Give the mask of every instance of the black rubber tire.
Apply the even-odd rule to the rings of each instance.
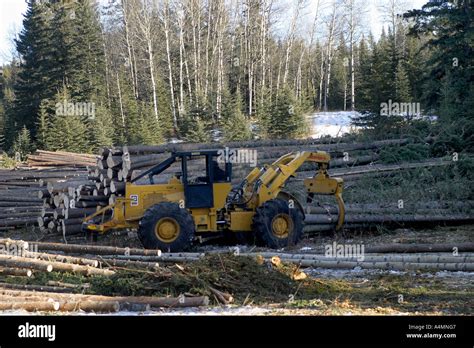
[[[194,221],[191,215],[186,209],[180,208],[177,203],[163,202],[150,207],[145,213],[139,223],[138,236],[145,249],[159,249],[166,252],[176,252],[185,250],[190,247],[194,237],[195,231],[195,226]],[[155,233],[155,227],[158,221],[163,218],[171,218],[175,220],[179,226],[179,233],[175,240],[169,243],[163,241],[158,238]]]
[[[258,241],[264,245],[274,249],[278,249],[297,244],[301,239],[303,232],[304,216],[298,208],[289,208],[288,202],[280,199],[274,199],[266,202],[261,206],[257,208],[256,212],[253,218],[253,229],[256,235]],[[272,223],[275,216],[280,214],[285,214],[292,220],[292,226],[286,238],[280,238],[275,235],[272,230]]]

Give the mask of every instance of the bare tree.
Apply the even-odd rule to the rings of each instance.
[[[177,134],[178,128],[177,119],[175,98],[174,91],[173,74],[171,57],[170,44],[170,5],[169,0],[165,0],[164,2],[162,14],[165,37],[166,47],[166,51],[168,67],[169,77],[169,85],[170,91],[173,122],[173,127],[176,134]]]
[[[355,109],[355,47],[356,42],[360,40],[360,33],[363,28],[363,17],[367,12],[362,5],[361,1],[355,0],[345,0],[344,5],[347,29],[349,36],[350,61],[349,63],[351,86],[351,110],[354,111]]]
[[[132,54],[134,50],[132,40],[130,36],[130,24],[129,20],[131,9],[134,3],[128,0],[123,0],[119,3],[121,4],[122,16],[124,28],[124,33],[127,51],[126,66],[128,66],[130,73],[130,77],[132,84],[132,88],[135,96],[138,97],[138,90],[137,85],[135,64],[135,60]]]
[[[298,64],[297,74],[296,81],[296,96],[301,99],[302,83],[302,69],[303,59],[307,51],[312,47],[317,26],[320,6],[320,0],[316,0],[316,5],[313,23],[310,30],[310,36],[309,40],[308,45],[304,45],[301,50],[300,57]]]
[[[297,24],[300,14],[302,8],[306,2],[305,0],[297,0],[294,10],[288,34],[286,40],[286,46],[284,64],[284,68],[283,79],[282,83],[284,87],[286,85],[289,71],[289,62],[296,33],[296,28]],[[280,82],[281,64],[280,64],[278,76],[277,81],[277,91],[280,87]]]
[[[328,111],[328,106],[327,102],[330,90],[331,72],[331,68],[332,62],[334,55],[334,48],[333,50],[334,39],[338,33],[340,22],[339,8],[340,2],[339,0],[332,0],[332,3],[330,11],[329,16],[326,23],[327,27],[327,33],[326,52],[325,56],[326,62],[325,61],[326,71],[324,99],[324,111]]]
[[[158,110],[157,89],[155,77],[155,72],[154,51],[153,42],[157,32],[156,27],[156,12],[157,14],[156,2],[152,0],[141,0],[136,8],[132,8],[133,14],[133,18],[137,27],[137,40],[142,43],[145,48],[148,64],[149,74],[151,86],[153,105],[154,116],[157,121],[159,120]]]

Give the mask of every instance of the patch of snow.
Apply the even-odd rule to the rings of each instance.
[[[436,278],[437,277],[474,277],[474,272],[456,271],[439,271],[435,273]]]
[[[373,275],[387,274],[394,275],[407,275],[405,274],[416,275],[417,277],[434,278],[451,278],[474,277],[474,272],[454,271],[448,271],[428,272],[418,273],[411,271],[390,270],[368,269],[363,269],[358,266],[352,269],[339,269],[317,268],[309,268],[305,270],[305,273],[312,277],[347,279],[365,277]]]
[[[318,138],[326,136],[336,137],[348,133],[357,132],[360,127],[353,126],[352,123],[353,119],[360,116],[360,113],[351,111],[340,111],[336,112],[316,112],[308,117],[311,124],[311,138]]]

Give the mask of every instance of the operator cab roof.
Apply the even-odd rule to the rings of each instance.
[[[218,156],[222,154],[221,150],[222,152],[225,149],[219,150],[203,149],[205,150],[187,151],[180,151],[174,152],[173,151],[172,156],[180,157],[187,156],[207,156],[205,155]]]

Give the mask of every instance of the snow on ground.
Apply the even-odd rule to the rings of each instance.
[[[316,112],[308,117],[311,124],[311,138],[318,138],[328,136],[336,137],[347,133],[356,132],[359,128],[352,125],[352,119],[360,116],[360,113],[351,111],[339,111],[335,112]]]
[[[397,275],[404,275],[408,274],[413,276],[431,278],[474,278],[474,272],[470,272],[456,271],[457,272],[450,271],[426,272],[422,273],[393,270],[365,269],[360,268],[362,267],[356,267],[352,269],[338,269],[316,268],[309,268],[305,269],[305,272],[312,277],[319,278],[329,278],[344,279],[365,278],[369,276],[382,274]]]

